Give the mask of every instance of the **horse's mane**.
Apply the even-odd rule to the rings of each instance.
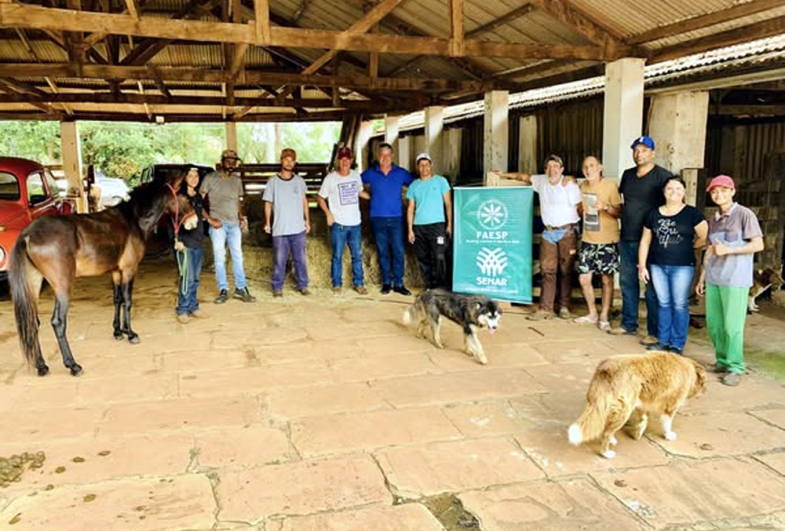
[[[129,200],[120,203],[117,207],[127,220],[136,222],[143,230],[147,228],[151,229],[161,215],[161,209],[169,191],[167,181],[156,180],[138,186],[131,191]]]

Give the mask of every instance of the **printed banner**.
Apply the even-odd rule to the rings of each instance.
[[[533,189],[529,187],[456,187],[454,191],[455,217],[453,240],[453,288],[456,292],[485,295],[493,298],[522,303],[532,303],[532,245]]]

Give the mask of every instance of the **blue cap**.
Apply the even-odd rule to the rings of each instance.
[[[633,141],[631,145],[631,149],[634,149],[638,145],[642,144],[652,150],[655,150],[655,144],[654,140],[650,137],[645,135],[637,138]]]

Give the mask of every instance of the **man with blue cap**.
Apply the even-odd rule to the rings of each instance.
[[[620,275],[620,284],[622,296],[622,319],[620,325],[608,331],[614,335],[635,335],[638,329],[640,284],[638,274],[638,251],[646,215],[653,209],[665,204],[663,189],[672,175],[669,171],[655,164],[655,142],[651,137],[643,135],[637,138],[631,143],[632,157],[636,166],[623,172],[619,189],[624,201],[621,218],[621,230],[619,246],[621,260]],[[646,345],[656,344],[658,303],[652,283],[647,283],[645,291],[647,314],[647,335],[641,342]]]

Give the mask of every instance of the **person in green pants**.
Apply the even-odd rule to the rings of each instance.
[[[734,202],[735,186],[732,178],[726,175],[720,175],[712,179],[706,190],[720,209],[709,222],[708,245],[704,258],[702,271],[696,289],[698,296],[706,295],[706,321],[709,334],[715,348],[716,361],[714,371],[722,375],[724,385],[735,386],[739,384],[744,371],[743,336],[747,310],[749,288],[753,282],[753,255],[764,248],[761,228],[755,214],[749,209]]]

